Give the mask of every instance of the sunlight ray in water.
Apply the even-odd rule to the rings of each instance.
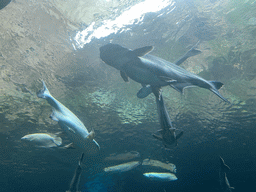
[[[92,22],[85,30],[81,31],[78,32],[74,38],[77,45],[76,47],[79,48],[83,48],[84,45],[90,42],[93,38],[97,38],[97,39],[108,36],[109,35],[113,33],[115,33],[115,34],[120,31],[125,31],[121,29],[128,25],[137,24],[141,23],[143,21],[144,17],[145,14],[151,12],[157,12],[169,6],[170,6],[171,11],[172,9],[173,11],[175,2],[171,0],[157,0],[159,1],[151,0],[146,0],[133,6],[126,10],[119,16],[113,20],[105,20],[101,26],[97,27],[95,26],[96,22]],[[170,12],[170,10],[167,11]]]

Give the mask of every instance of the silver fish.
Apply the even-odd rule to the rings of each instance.
[[[69,138],[74,144],[74,146],[79,148],[87,154],[95,154],[100,150],[100,146],[99,145],[94,139],[94,134],[95,136],[94,130],[89,133],[87,129],[83,123],[79,120],[77,116],[72,113],[69,109],[62,104],[51,95],[44,82],[42,80],[43,84],[43,89],[38,92],[37,95],[40,98],[46,99],[49,104],[53,107],[53,111],[50,117],[52,119],[56,121],[57,121],[60,126],[67,134]]]
[[[233,187],[231,187],[227,177],[226,172],[228,172],[230,169],[225,163],[222,157],[220,157],[220,162],[219,177],[220,185],[223,191],[224,192],[233,192],[231,191],[235,188]]]
[[[53,134],[47,133],[36,133],[32,134],[29,134],[22,137],[21,140],[26,141],[27,141],[31,144],[36,146],[37,147],[47,148],[56,147],[60,146],[62,143],[62,139]]]
[[[147,172],[149,173],[144,173],[143,175],[152,181],[158,181],[165,182],[174,181],[178,179],[175,174],[171,173],[165,173],[151,172]]]
[[[135,168],[140,165],[141,165],[141,162],[137,161],[133,161],[131,162],[125,163],[109,167],[105,168],[104,169],[105,172],[113,172],[117,173],[129,171]]]

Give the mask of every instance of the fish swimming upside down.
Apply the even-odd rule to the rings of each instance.
[[[94,135],[95,135],[94,131],[91,131],[90,134],[84,124],[80,121],[78,117],[74,114],[66,107],[57,100],[51,95],[44,82],[45,81],[42,81],[43,85],[43,89],[37,92],[37,96],[40,98],[46,99],[49,104],[53,107],[53,111],[50,117],[52,119],[58,122],[59,126],[63,129],[65,133],[67,133],[69,139],[73,142],[74,146],[79,148],[80,149],[86,154],[96,154],[100,149],[100,147],[98,143],[94,140]]]
[[[121,46],[117,44],[112,44],[110,43],[100,47],[100,58],[107,64],[115,68],[120,71],[122,77],[126,82],[130,78],[137,82],[142,84],[143,88],[149,85],[146,89],[150,89],[150,87],[160,87],[169,85],[178,91],[183,92],[184,88],[193,86],[197,86],[203,88],[208,89],[211,91],[223,100],[227,102],[229,101],[221,95],[218,90],[223,86],[223,83],[215,81],[208,81],[184,69],[178,65],[183,61],[183,59],[179,60],[176,64],[169,62],[161,58],[148,54],[153,48],[152,46],[148,46],[140,48],[134,50],[130,50]],[[152,92],[147,90],[145,95],[137,93],[137,95],[142,98],[146,96]]]

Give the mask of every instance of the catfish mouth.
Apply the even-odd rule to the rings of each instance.
[[[100,56],[101,60],[105,62],[107,64],[111,66],[113,65],[111,65],[113,52],[116,50],[111,50],[111,47],[110,49],[108,44],[106,45],[105,45],[99,48],[100,52]]]

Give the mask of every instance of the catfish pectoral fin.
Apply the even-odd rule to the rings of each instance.
[[[152,89],[150,85],[145,85],[147,86],[143,86],[137,93],[137,97],[141,99],[147,97],[148,95],[152,93]]]
[[[129,79],[125,72],[121,71],[120,70],[120,74],[122,78],[125,82],[129,82]]]
[[[55,115],[54,110],[51,115],[49,117],[53,120],[58,122],[59,120]]]
[[[153,134],[152,135],[153,137],[161,141],[163,141],[163,138],[160,136]]]
[[[166,82],[170,84],[173,83],[177,82],[177,80],[171,78],[166,76],[158,76],[159,79]]]

